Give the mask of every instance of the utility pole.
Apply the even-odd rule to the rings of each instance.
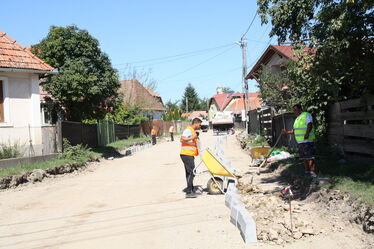
[[[247,40],[245,36],[242,36],[240,41],[239,44],[242,49],[242,87],[244,95],[244,100],[245,116],[246,120],[245,123],[245,127],[248,133],[248,118],[249,104],[248,83],[246,78],[247,74]]]
[[[186,103],[186,113],[188,113],[188,97],[186,95],[186,101],[185,99]]]

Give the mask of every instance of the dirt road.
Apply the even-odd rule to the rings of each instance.
[[[179,155],[179,143],[177,138],[175,142],[165,142],[131,156],[100,163],[77,175],[72,174],[19,188],[0,192],[0,248],[26,248],[30,249],[43,248],[127,248],[198,249],[213,248],[217,249],[240,248],[274,248],[266,244],[245,245],[238,231],[229,221],[229,211],[224,205],[224,196],[211,196],[205,194],[195,199],[185,199],[182,190],[185,186],[184,170]],[[363,248],[359,238],[346,232],[332,235],[312,237],[286,246],[286,248]],[[232,166],[240,170],[247,168],[248,158],[240,149],[233,136],[225,144],[226,150],[225,155],[231,162]],[[203,147],[208,146],[213,149],[216,137],[209,133],[202,135]],[[195,184],[205,187],[207,176],[196,177]]]

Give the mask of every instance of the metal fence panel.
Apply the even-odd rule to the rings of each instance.
[[[71,145],[75,145],[80,144],[86,145],[90,147],[97,147],[98,143],[97,130],[97,125],[95,124],[84,124],[77,122],[65,121],[61,121],[62,138],[67,138]]]

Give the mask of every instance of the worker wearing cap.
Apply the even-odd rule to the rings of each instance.
[[[315,133],[313,126],[313,119],[311,115],[307,112],[303,112],[301,105],[297,104],[293,106],[293,111],[297,116],[297,117],[294,123],[293,130],[287,131],[283,129],[281,134],[294,134],[296,140],[298,144],[298,148],[300,157],[300,159],[304,160],[305,170],[305,174],[316,178],[315,151],[315,146],[314,142],[316,138]]]
[[[198,118],[194,118],[191,125],[186,128],[183,132],[181,138],[180,137],[181,147],[180,156],[183,162],[185,170],[187,184],[187,188],[185,190],[186,194],[186,198],[196,198],[197,196],[196,192],[194,192],[194,188],[193,183],[194,175],[193,171],[195,167],[194,157],[199,155],[198,145],[199,133],[195,131],[200,129],[202,121]]]

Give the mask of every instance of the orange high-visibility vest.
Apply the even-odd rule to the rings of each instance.
[[[180,154],[183,155],[193,156],[197,156],[199,155],[198,148],[197,139],[192,140],[187,142],[185,142],[181,140],[181,149]],[[189,129],[191,132],[193,137],[196,133],[195,130],[190,126],[189,126],[185,129]]]
[[[157,135],[156,129],[153,128],[151,131],[151,135]]]

